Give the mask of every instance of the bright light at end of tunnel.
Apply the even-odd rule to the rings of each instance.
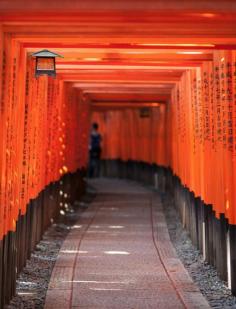
[[[133,50],[135,51],[123,51],[122,54],[132,54],[136,55],[135,54],[139,55],[146,54],[156,54],[156,51],[149,51],[151,50],[145,51],[146,50],[137,51]],[[157,61],[160,63],[165,63],[168,61]]]
[[[159,107],[160,105],[160,103],[150,103],[149,105],[152,107]],[[160,86],[159,88],[161,88]],[[163,88],[164,88],[164,87],[163,86]]]
[[[142,44],[138,44],[136,45],[145,46],[158,46],[162,47],[160,46],[169,47],[167,46],[172,47],[215,47],[215,45],[213,44],[201,44],[185,43],[144,43]]]
[[[217,16],[215,13],[202,13],[201,16],[208,18],[213,18]]]
[[[130,255],[130,253],[126,251],[104,251],[105,254],[112,255]]]
[[[195,55],[202,54],[204,53],[200,51],[178,51],[180,52],[176,52],[176,54],[181,54],[186,55],[184,54],[189,55],[193,55],[197,54]]]
[[[101,58],[91,57],[89,58],[84,58],[81,60],[86,61],[100,61],[103,59]]]

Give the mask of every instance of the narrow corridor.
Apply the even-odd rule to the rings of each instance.
[[[67,226],[60,243],[66,238],[53,272],[47,296],[46,308],[140,308],[208,308],[207,304],[191,280],[176,254],[170,241],[162,209],[163,205],[158,193],[131,182],[105,179],[111,177],[131,180],[155,187],[170,198],[178,214],[182,226],[201,256],[203,263],[216,272],[222,282],[218,286],[211,275],[199,280],[206,283],[206,288],[199,285],[202,292],[214,308],[235,308],[236,300],[236,42],[236,1],[138,0],[50,0],[0,0],[0,261],[0,309],[17,304],[14,309],[42,309],[50,275],[60,246],[56,246],[53,257],[43,257],[46,275],[39,267],[32,279],[22,280],[23,284],[36,287],[31,291],[19,291],[18,284],[29,260],[47,231],[77,211],[84,214],[73,227]],[[79,207],[86,190],[85,179],[89,172],[102,178],[91,182],[98,192],[96,199],[85,210]],[[24,306],[27,297],[32,299],[32,305]],[[38,281],[42,292],[37,293]],[[190,261],[191,266],[195,267],[195,260]]]

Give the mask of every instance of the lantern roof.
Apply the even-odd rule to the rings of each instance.
[[[45,49],[43,50],[42,50],[38,52],[33,53],[32,56],[35,57],[55,57],[53,58],[58,57],[64,57],[60,55],[50,51],[46,49]]]

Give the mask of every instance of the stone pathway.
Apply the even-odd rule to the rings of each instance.
[[[208,304],[191,279],[176,254],[170,241],[159,195],[135,183],[123,180],[98,179],[90,182],[96,189],[99,194],[72,229],[62,246],[51,277],[44,309],[58,308],[105,309],[137,309],[200,308],[209,308]]]

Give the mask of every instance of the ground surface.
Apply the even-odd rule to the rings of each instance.
[[[159,195],[134,183],[122,180],[114,180],[100,179],[92,182],[97,191],[97,197],[72,228],[63,244],[54,267],[47,294],[45,309],[58,308],[116,309],[175,308],[208,308],[208,304],[190,278],[187,272],[178,258],[170,241]]]

